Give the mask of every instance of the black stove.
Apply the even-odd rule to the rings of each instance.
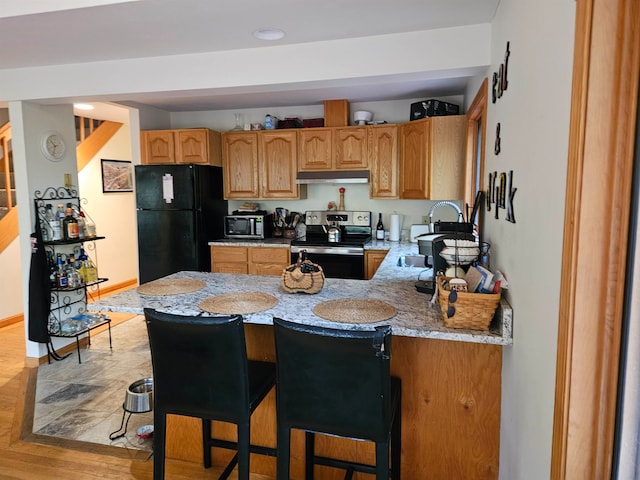
[[[371,221],[371,212],[351,211],[308,211],[305,213],[306,235],[305,239],[300,239],[292,240],[291,246],[321,246],[336,247],[349,246],[362,247],[372,238]],[[336,226],[340,228],[341,233],[339,242],[330,242],[328,236],[327,229],[332,226]]]
[[[308,233],[305,240],[296,239],[291,241],[291,246],[307,246],[330,247],[359,247],[363,248],[366,243],[370,241],[372,237],[370,234],[366,235],[342,233],[340,242],[329,242],[326,233],[322,232],[322,234],[317,235]]]
[[[291,241],[291,261],[295,262],[301,250],[306,250],[308,259],[321,265],[327,278],[341,278],[364,279],[364,245],[371,240],[371,212],[349,211],[309,211],[305,213],[306,235],[305,239],[296,239]],[[341,233],[339,242],[329,242],[327,230],[331,226],[339,226]]]

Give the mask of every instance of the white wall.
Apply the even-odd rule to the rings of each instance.
[[[83,208],[95,221],[98,235],[107,237],[95,243],[96,249],[92,256],[97,263],[99,276],[110,279],[100,287],[106,287],[132,279],[137,279],[138,271],[137,248],[137,230],[134,192],[102,193],[101,159],[132,161],[132,166],[139,163],[139,146],[134,156],[132,149],[132,139],[139,139],[139,133],[133,136],[127,109],[119,108],[127,113],[121,120],[124,124],[113,137],[96,155],[93,159],[78,175],[80,196],[84,199]],[[133,130],[138,131],[136,126]]]
[[[25,336],[28,336],[28,287],[31,249],[30,244],[30,235],[34,228],[35,217],[33,199],[38,191],[40,196],[45,194],[47,187],[59,187],[64,185],[64,173],[70,174],[74,185],[78,185],[75,149],[75,130],[72,105],[60,105],[44,106],[26,102],[9,102],[9,109],[11,121],[17,200],[19,206],[19,231],[20,259],[22,275],[23,309],[25,316]],[[40,149],[41,135],[48,130],[58,130],[66,140],[67,146],[65,156],[58,162],[50,162],[45,159]],[[26,356],[39,357],[46,354],[45,347],[27,340]]]
[[[504,60],[506,42],[510,41],[508,89],[494,105],[489,99],[486,175],[492,171],[514,171],[516,224],[504,221],[505,210],[500,210],[500,220],[486,214],[484,232],[492,247],[492,265],[506,274],[510,285],[507,296],[514,310],[514,346],[504,348],[501,434],[500,478],[506,480],[549,478],[550,471],[556,360],[561,262],[573,54],[575,4],[573,0],[540,0],[536,1],[502,0],[493,23],[491,75]],[[501,154],[493,155],[496,122],[501,122]]]
[[[18,315],[23,314],[23,301],[22,282],[16,281],[9,281],[3,283],[0,293],[0,319],[4,319]],[[21,266],[20,241],[17,237],[0,255],[0,263],[4,278],[11,279],[18,279],[22,277]]]

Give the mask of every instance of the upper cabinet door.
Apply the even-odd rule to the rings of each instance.
[[[432,119],[426,119],[403,124],[400,127],[400,198],[405,199],[429,199],[429,194],[428,189],[429,155],[428,146],[429,148],[430,134],[429,123]]]
[[[297,168],[297,140],[296,131],[264,131],[259,136],[259,147],[258,152],[260,160],[261,174],[261,198],[299,198],[299,186],[295,183]]]
[[[357,170],[368,169],[368,146],[367,127],[347,127],[343,128],[335,128],[333,133],[334,137],[335,169]]]
[[[173,131],[167,130],[156,130],[152,131],[141,131],[141,162],[144,164],[159,164],[176,163],[175,150],[175,141]]]
[[[332,154],[333,150],[332,135],[332,129],[328,128],[309,128],[298,130],[298,169],[301,171],[311,171],[328,170],[332,169]]]
[[[249,132],[232,132],[223,134],[223,164],[224,186],[224,197],[227,199],[245,199],[258,198],[259,194],[258,175],[258,153],[257,134]]]
[[[208,153],[209,153],[208,138],[208,133],[206,129],[195,129],[191,130],[177,130],[177,136],[176,155],[179,163],[208,164],[209,160]]]
[[[466,115],[458,115],[456,116],[445,116],[432,118],[431,135],[431,155],[430,196],[431,200],[450,199],[464,199],[465,169]]]
[[[466,115],[438,116],[406,123],[400,126],[400,199],[456,200],[464,198],[464,167]]]
[[[398,198],[398,128],[395,124],[388,126],[373,126],[369,127],[369,154],[370,158],[369,162],[370,170],[370,198]]]
[[[206,128],[199,129],[155,130],[141,132],[141,164],[166,164],[170,163],[187,164],[196,164],[221,166],[221,152],[220,133]]]

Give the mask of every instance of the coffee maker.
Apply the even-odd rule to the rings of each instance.
[[[449,266],[446,260],[441,257],[440,253],[446,246],[444,240],[451,239],[475,241],[475,237],[472,233],[462,232],[452,232],[450,233],[443,233],[438,236],[433,238],[431,244],[431,250],[432,256],[425,255],[425,266],[433,268],[433,273],[432,277],[427,279],[416,282],[415,287],[420,292],[434,294],[437,287],[437,276],[443,274]],[[430,258],[432,261],[433,265],[428,264]]]

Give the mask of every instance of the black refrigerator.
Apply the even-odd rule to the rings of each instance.
[[[177,165],[148,165],[135,167],[135,179],[137,218],[139,270],[139,280],[141,284],[182,270],[197,271],[210,271],[210,250],[208,242],[223,237],[224,216],[227,215],[227,201],[223,199],[222,168],[218,167],[189,164]]]

